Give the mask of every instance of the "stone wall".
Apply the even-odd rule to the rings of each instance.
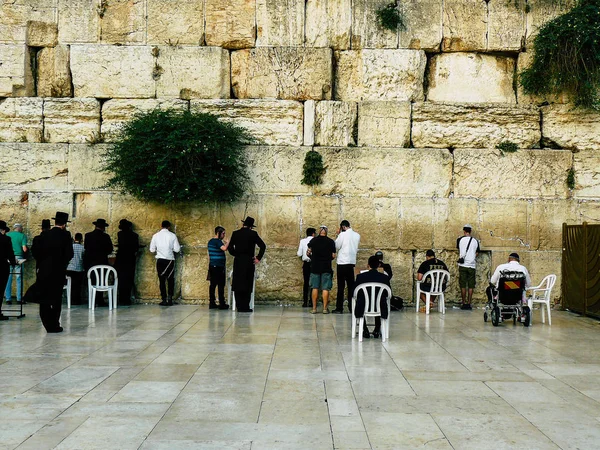
[[[364,266],[369,255],[380,248],[394,268],[393,291],[408,300],[413,298],[415,273],[428,248],[434,248],[451,269],[450,301],[458,299],[455,241],[464,223],[471,222],[481,243],[476,299],[482,300],[491,269],[518,250],[537,284],[546,273],[560,274],[562,224],[600,221],[600,115],[574,109],[567,94],[540,99],[523,94],[514,76],[531,59],[530,41],[542,24],[572,6],[571,0],[486,1],[410,0],[401,4],[408,28],[395,33],[378,28],[374,11],[389,0],[184,0],[20,0],[0,3],[0,219],[23,222],[30,238],[37,234],[40,222],[60,209],[72,215],[71,232],[89,232],[94,218],[105,217],[111,224],[109,231],[115,242],[118,220],[128,217],[146,245],[164,218],[172,221],[184,247],[177,274],[177,288],[185,302],[206,301],[207,243],[216,224],[233,231],[245,215],[253,215],[269,249],[258,270],[257,295],[263,301],[299,302],[302,270],[295,251],[305,228],[325,223],[333,229],[346,218],[362,236],[359,265]],[[169,107],[213,113],[245,126],[261,143],[247,148],[252,188],[245,199],[233,205],[204,204],[170,205],[145,204],[103,188],[107,176],[100,171],[102,153],[120,127],[137,112]],[[310,148],[320,151],[328,168],[322,185],[310,188],[301,184],[303,157]],[[146,252],[140,257],[137,278],[138,299],[158,298],[152,255]],[[518,152],[505,155],[494,147],[504,140],[518,144]],[[575,170],[576,186],[570,190],[565,181],[570,170]],[[560,282],[552,295],[559,300]]]

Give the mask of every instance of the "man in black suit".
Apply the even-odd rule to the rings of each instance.
[[[93,222],[95,228],[93,231],[85,234],[84,243],[84,268],[86,272],[92,267],[98,265],[108,265],[108,257],[113,251],[113,245],[110,236],[104,232],[109,225],[104,219],[100,218]],[[96,306],[108,306],[103,300],[103,292],[96,292]],[[92,283],[95,284],[96,280],[92,277]]]
[[[14,253],[11,239],[6,233],[7,226],[5,221],[0,221],[0,292],[4,292],[6,287],[12,265],[16,265],[16,261]],[[2,314],[0,308],[0,320],[8,320],[8,318]]]
[[[357,296],[355,308],[355,318],[359,318],[364,315],[365,307],[365,300],[363,292],[359,290],[360,285],[366,283],[381,283],[390,286],[390,278],[377,270],[380,265],[380,261],[377,255],[372,255],[368,261],[368,271],[362,273],[357,276],[353,296]],[[381,298],[380,311],[381,309],[381,318],[386,319],[388,318],[387,293],[384,292]],[[373,337],[378,338],[381,334],[380,330],[381,322],[380,317],[375,317],[375,327],[373,333]],[[363,338],[370,338],[370,333],[364,320]],[[378,295],[379,291],[377,288],[375,294]]]
[[[63,331],[60,321],[63,288],[65,283],[67,267],[73,255],[73,251],[71,234],[65,229],[68,221],[68,214],[63,212],[56,212],[55,226],[48,231],[41,234],[35,245],[35,252],[38,270],[36,283],[38,287],[40,307],[40,317],[45,328],[48,333],[58,333]]]
[[[265,253],[266,245],[257,232],[251,229],[255,227],[254,222],[254,218],[248,216],[243,222],[242,228],[233,232],[229,244],[228,251],[234,257],[232,287],[235,297],[238,312],[252,312],[249,306],[254,282],[255,265],[259,263]],[[259,246],[259,253],[255,257],[255,247]]]

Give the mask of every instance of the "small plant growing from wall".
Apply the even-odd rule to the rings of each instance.
[[[244,146],[253,140],[246,130],[234,124],[223,122],[211,114],[169,110],[155,110],[136,116],[122,128],[115,143],[109,146],[105,154],[104,170],[111,175],[106,187],[117,189],[141,200],[167,203],[174,202],[229,202],[239,199],[244,193],[248,182]]]
[[[515,143],[510,141],[501,141],[496,147],[502,154],[503,155],[506,153],[513,153],[517,151],[519,146]]]
[[[321,155],[317,152],[313,150],[311,150],[306,153],[303,168],[303,177],[301,182],[302,184],[311,186],[318,185],[322,183],[323,176],[326,170],[323,164],[323,160]]]
[[[574,190],[575,188],[575,170],[572,168],[570,168],[567,175],[567,179],[566,180],[567,186],[570,190]]]
[[[520,73],[519,81],[526,94],[542,95],[566,93],[571,93],[577,106],[593,109],[600,109],[600,0],[579,0],[576,6],[568,12],[545,24],[534,39],[533,46],[534,53],[531,65]]]
[[[377,19],[380,26],[385,29],[395,32],[400,29],[401,30],[405,29],[405,21],[403,16],[398,7],[398,5],[395,1],[380,8],[376,11]]]

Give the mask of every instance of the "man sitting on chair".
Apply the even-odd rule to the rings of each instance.
[[[531,279],[528,271],[526,267],[520,264],[520,256],[516,253],[511,253],[508,258],[508,262],[500,265],[496,269],[490,280],[490,284],[492,284],[497,290],[502,273],[506,271],[511,272],[520,272],[524,274],[525,278],[525,289],[526,289],[531,286]],[[525,290],[523,292],[523,300],[525,300]]]
[[[368,259],[368,271],[361,273],[357,276],[353,296],[356,296],[355,315],[356,319],[363,317],[366,308],[363,290],[359,290],[361,284],[370,283],[381,283],[390,286],[390,278],[386,275],[378,271],[380,264],[379,256],[373,255]],[[385,319],[388,319],[387,294],[385,291],[381,298],[380,311],[381,309],[381,317],[375,317],[375,327],[373,331],[373,337],[376,338],[380,337],[381,318]],[[363,330],[363,338],[370,338],[370,335],[365,318]],[[377,288],[374,294],[378,295],[379,291]]]
[[[435,253],[432,249],[428,249],[426,253],[426,259],[419,267],[417,273],[417,280],[422,281],[420,289],[421,289],[420,300],[426,301],[426,295],[422,292],[431,292],[431,279],[423,281],[423,277],[428,271],[433,270],[444,270],[449,271],[445,263],[435,257]],[[431,302],[435,301],[438,296],[430,296]],[[443,288],[444,292],[446,287],[446,283],[444,283]]]

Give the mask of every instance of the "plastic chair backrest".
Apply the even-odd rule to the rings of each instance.
[[[443,292],[444,284],[448,282],[450,275],[448,271],[441,269],[435,269],[427,272],[423,275],[422,282],[431,284],[431,288],[430,293],[439,293]]]
[[[87,274],[89,280],[94,272],[95,280],[95,286],[102,288],[105,288],[114,285],[114,282],[117,278],[117,273],[115,269],[111,266],[107,265],[97,265],[90,268]],[[113,276],[113,284],[110,283],[110,278],[111,274]]]
[[[556,281],[556,275],[552,274],[547,276],[541,281],[539,289],[534,290],[538,292],[543,291],[543,300],[549,300],[550,298],[551,292]],[[541,300],[539,297],[537,298]]]
[[[521,302],[523,297],[523,292],[525,289],[526,278],[524,273],[516,271],[502,271],[500,277],[498,287],[498,294],[499,302],[505,305],[515,305]]]
[[[381,315],[380,306],[382,297],[385,291],[387,295],[388,306],[391,299],[391,291],[390,287],[382,283],[373,282],[371,283],[363,283],[357,286],[356,299],[360,298],[358,293],[362,292],[365,300],[365,315]]]

